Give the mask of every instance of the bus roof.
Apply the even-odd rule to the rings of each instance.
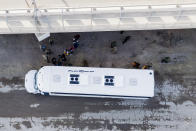
[[[52,66],[45,66],[38,71],[37,80],[38,87],[42,92],[63,93],[89,94],[100,95],[108,95],[129,96],[133,96],[150,97],[154,96],[154,74],[153,70],[146,70],[130,69],[108,68],[100,68],[78,67],[74,67]]]

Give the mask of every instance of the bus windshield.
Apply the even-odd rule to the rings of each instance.
[[[37,72],[34,77],[35,81],[34,89],[37,91],[38,91],[37,80],[37,76],[38,72]]]

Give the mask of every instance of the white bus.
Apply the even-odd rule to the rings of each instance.
[[[116,98],[139,99],[144,99],[149,98],[154,96],[154,74],[153,70],[131,69],[109,68],[100,68],[78,67],[54,66],[43,66],[39,71],[35,70],[32,70],[27,73],[25,77],[25,87],[28,93],[45,95],[58,96],[70,96],[87,97],[110,98]]]

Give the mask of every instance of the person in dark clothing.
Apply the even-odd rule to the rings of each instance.
[[[58,59],[61,59],[61,55],[58,55]]]
[[[131,37],[130,36],[126,36],[122,42],[122,44],[125,44]]]
[[[69,50],[70,54],[73,54],[74,48],[75,47],[71,47]]]
[[[145,65],[141,68],[144,69],[149,69],[153,66],[149,65]]]
[[[73,45],[75,49],[78,48],[79,44],[79,42],[77,41],[72,43],[74,44]]]
[[[123,34],[124,32],[125,31],[120,31],[120,34]]]
[[[67,60],[64,53],[63,55],[62,53],[61,58],[64,63],[66,60]]]
[[[60,66],[62,66],[62,55],[58,55],[57,65]]]
[[[170,57],[164,57],[161,61],[161,63],[170,63],[171,61]]]
[[[47,63],[50,63],[50,59],[49,55],[46,55],[47,59]]]
[[[62,66],[62,62],[60,61],[58,61],[57,64],[57,66]]]
[[[44,53],[46,50],[46,46],[42,44],[41,46],[40,44],[40,48]]]
[[[112,41],[111,44],[111,48],[113,48],[117,46],[117,45],[116,41]]]
[[[62,62],[60,57],[57,62],[58,67],[59,66],[62,66]]]
[[[135,61],[132,63],[131,63],[133,68],[139,69],[140,67],[140,63],[139,63]]]
[[[52,46],[54,43],[54,38],[49,38],[49,44]]]
[[[57,63],[57,61],[55,57],[53,57],[51,61],[52,61],[52,64],[56,65]]]
[[[80,37],[80,35],[78,34],[76,34],[73,39],[73,42],[78,40]]]

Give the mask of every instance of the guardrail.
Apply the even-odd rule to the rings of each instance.
[[[129,6],[123,6],[101,7],[93,7],[71,8],[64,8],[32,9],[3,10],[0,10],[0,34],[19,33],[33,33],[56,32],[70,32],[101,31],[127,30],[129,30],[169,29],[194,28],[196,28],[196,4],[185,4],[181,5],[177,4],[175,5],[151,5]]]

